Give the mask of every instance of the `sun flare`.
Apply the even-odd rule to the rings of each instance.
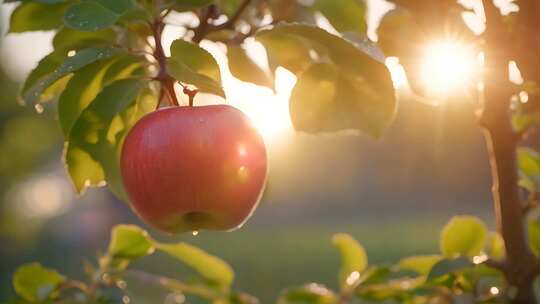
[[[425,48],[421,68],[421,80],[428,92],[438,96],[453,93],[466,88],[474,78],[478,71],[478,57],[474,52],[472,48],[460,42],[449,40],[444,40],[432,43]]]

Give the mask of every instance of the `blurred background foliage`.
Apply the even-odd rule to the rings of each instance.
[[[397,120],[381,140],[376,141],[365,136],[351,136],[347,134],[313,136],[285,131],[268,144],[271,165],[269,181],[265,195],[258,210],[244,228],[232,233],[203,232],[198,235],[165,236],[149,229],[158,239],[188,241],[230,262],[238,274],[235,284],[247,292],[257,295],[265,303],[272,301],[283,287],[316,281],[336,287],[335,271],[339,264],[339,255],[330,244],[330,236],[336,232],[346,232],[356,237],[366,247],[370,261],[377,263],[393,261],[407,254],[437,252],[439,231],[447,220],[454,214],[473,214],[485,219],[493,228],[489,170],[481,131],[476,126],[473,104],[465,102],[446,103],[436,107],[406,100],[401,103]],[[135,223],[146,228],[125,205],[104,189],[91,189],[82,197],[76,197],[61,162],[62,141],[53,103],[49,104],[40,115],[32,108],[17,104],[16,94],[21,77],[13,71],[24,72],[35,63],[17,61],[14,56],[22,47],[12,40],[2,43],[0,84],[0,261],[0,303],[11,296],[10,278],[18,265],[35,260],[75,277],[82,276],[82,257],[92,258],[105,248],[111,227],[118,223]],[[171,276],[177,275],[179,271],[158,255],[138,263],[141,268]],[[23,47],[37,47],[31,41]]]

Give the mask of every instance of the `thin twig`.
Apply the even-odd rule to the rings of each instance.
[[[212,13],[212,6],[207,7],[203,12],[199,18],[200,22],[198,27],[194,31],[194,37],[192,38],[193,42],[198,43],[209,33],[225,29],[233,29],[236,23],[244,12],[251,2],[251,0],[244,0],[240,5],[235,13],[226,21],[218,25],[215,25],[208,23]]]

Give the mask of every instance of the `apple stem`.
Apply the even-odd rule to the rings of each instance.
[[[190,89],[186,86],[181,84],[183,87],[183,93],[187,95],[189,98],[189,106],[192,107],[193,107],[194,101],[195,96],[197,95],[198,91],[197,89]]]

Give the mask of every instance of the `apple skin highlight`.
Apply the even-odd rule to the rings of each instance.
[[[250,216],[255,209],[263,193],[267,175],[267,155],[264,141],[251,122],[240,110],[228,105],[213,105],[196,107],[174,107],[161,109],[151,113],[141,119],[129,132],[124,143],[121,156],[121,172],[126,190],[133,210],[149,225],[164,232],[175,233],[204,230],[232,230],[241,226]]]

